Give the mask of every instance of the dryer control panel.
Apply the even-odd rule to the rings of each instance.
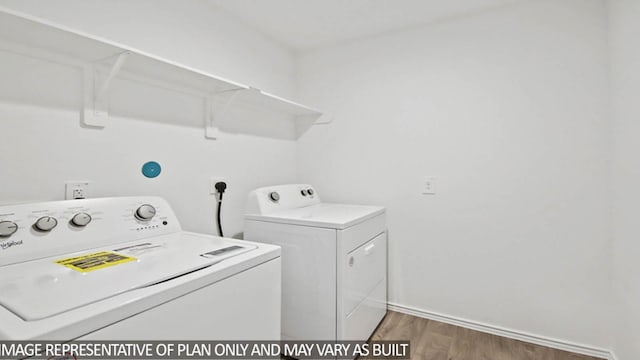
[[[264,215],[283,210],[300,208],[320,203],[320,199],[316,191],[311,185],[305,184],[288,184],[259,188],[253,191],[248,195],[247,210],[248,214]]]
[[[117,197],[58,201],[15,205],[0,206],[0,266],[104,246],[182,231],[180,225],[168,203],[160,197]]]

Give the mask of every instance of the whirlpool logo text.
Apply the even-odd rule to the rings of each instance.
[[[14,246],[22,245],[23,244],[23,240],[19,240],[21,241],[11,241],[0,243],[0,247],[2,250],[6,250]]]

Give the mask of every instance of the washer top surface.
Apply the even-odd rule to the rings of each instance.
[[[0,282],[0,305],[26,321],[40,320],[105,299],[134,290],[149,287],[177,277],[210,267],[232,257],[255,250],[256,246],[227,239],[182,232],[165,235],[62,255],[18,263],[1,267],[2,278]]]
[[[165,199],[153,196],[136,196],[43,202],[0,206],[0,340],[70,340],[218,282],[259,265],[280,257],[280,247],[183,231],[175,214]]]
[[[384,207],[372,206],[323,203],[300,208],[289,209],[261,215],[253,214],[246,215],[246,219],[304,226],[328,228],[342,230],[384,213],[385,211]]]

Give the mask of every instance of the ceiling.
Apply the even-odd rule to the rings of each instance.
[[[525,0],[206,0],[210,3],[224,10],[240,20],[294,50],[306,50],[334,45],[339,43],[412,27],[491,8]]]

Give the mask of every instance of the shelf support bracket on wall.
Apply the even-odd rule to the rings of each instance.
[[[205,138],[215,140],[219,137],[220,132],[218,124],[225,115],[236,99],[238,95],[244,88],[238,88],[211,95],[206,98],[205,125]],[[216,96],[220,96],[221,93],[225,93],[228,92],[233,92],[223,104],[216,105]]]
[[[83,100],[84,104],[82,121],[85,126],[96,127],[105,127],[108,117],[108,91],[113,79],[117,76],[131,52],[126,51],[117,55],[117,58],[104,78],[100,75],[99,71],[102,67],[99,63],[104,60],[100,60],[83,66]]]

